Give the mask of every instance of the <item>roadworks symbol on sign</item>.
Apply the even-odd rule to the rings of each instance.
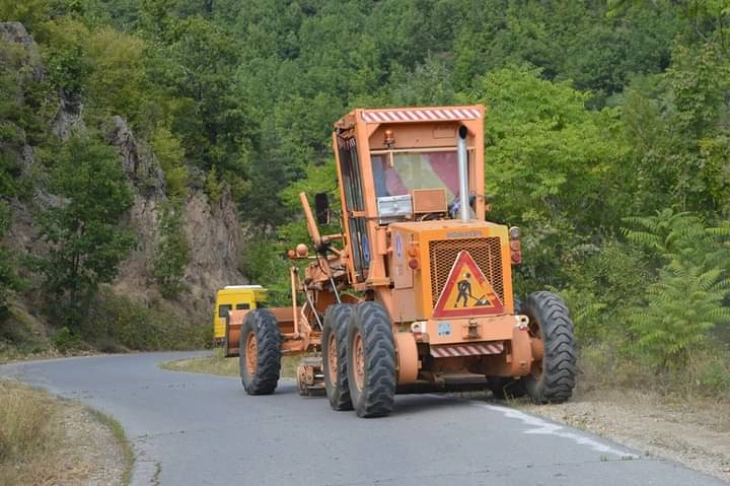
[[[494,290],[467,250],[462,250],[457,257],[434,309],[433,318],[449,318],[468,317],[504,313],[504,307]]]

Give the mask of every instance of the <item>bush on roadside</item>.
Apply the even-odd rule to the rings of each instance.
[[[199,349],[209,344],[212,339],[209,323],[194,322],[178,308],[162,300],[153,301],[148,305],[128,297],[115,295],[110,289],[104,288],[92,302],[88,318],[82,326],[83,337],[103,351],[110,352],[122,351],[128,349],[145,351],[160,350]]]
[[[89,346],[82,338],[78,331],[75,331],[66,326],[64,326],[57,331],[53,337],[52,342],[54,347],[61,353],[68,353],[76,351],[89,351]]]

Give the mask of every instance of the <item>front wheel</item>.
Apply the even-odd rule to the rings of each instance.
[[[365,301],[356,306],[350,320],[347,337],[347,367],[350,396],[357,415],[364,418],[385,416],[391,413],[394,407],[396,387],[396,368],[395,345],[392,327],[388,314],[381,304],[371,301]]]
[[[530,374],[523,378],[525,389],[534,402],[541,404],[548,403],[562,403],[570,398],[575,385],[576,363],[576,355],[573,325],[567,308],[562,298],[551,292],[539,291],[529,295],[522,306],[522,313],[528,316],[530,338],[542,340],[544,349],[543,358],[533,362]]]
[[[336,304],[326,308],[322,338],[323,372],[327,396],[331,406],[334,410],[341,411],[354,409],[350,395],[347,372],[347,331],[352,312],[354,306],[350,304]]]
[[[276,319],[272,312],[267,309],[258,308],[247,312],[241,331],[239,345],[239,366],[243,387],[249,395],[264,395],[273,393],[277,385],[280,373],[281,363],[281,338]]]

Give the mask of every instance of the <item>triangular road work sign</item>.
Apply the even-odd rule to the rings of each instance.
[[[448,277],[445,285],[439,297],[433,312],[433,318],[454,318],[496,314],[504,313],[504,307],[493,288],[468,252],[463,249],[458,255]]]

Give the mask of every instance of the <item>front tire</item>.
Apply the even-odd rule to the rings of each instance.
[[[347,336],[348,326],[354,306],[350,304],[336,304],[327,308],[324,318],[322,341],[323,371],[326,391],[328,399],[332,408],[338,411],[353,410],[348,381],[347,366]]]
[[[355,308],[348,326],[347,343],[347,370],[350,394],[353,406],[358,416],[365,418],[386,416],[392,412],[395,400],[396,384],[396,368],[395,345],[391,322],[388,314],[381,304],[371,301],[359,303]]]
[[[531,337],[542,339],[544,351],[543,359],[533,362],[531,373],[523,378],[525,389],[534,402],[539,404],[564,402],[570,398],[575,385],[576,363],[575,341],[573,331],[574,327],[567,308],[562,298],[551,292],[539,291],[529,295],[522,307],[522,313],[529,317],[529,332]]]
[[[241,331],[239,345],[239,366],[243,387],[249,395],[264,395],[273,393],[277,385],[281,367],[281,338],[276,319],[272,312],[267,309],[258,308],[247,312]]]

